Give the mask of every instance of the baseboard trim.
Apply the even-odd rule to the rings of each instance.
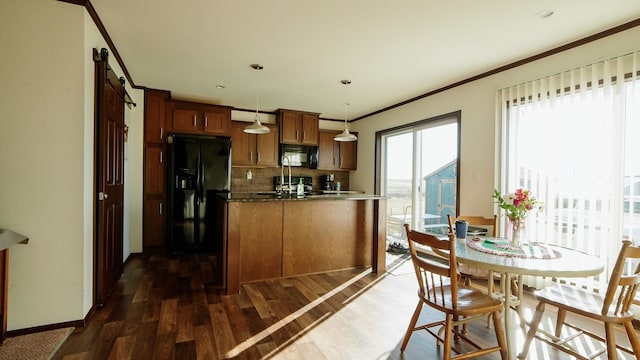
[[[83,327],[85,324],[85,320],[74,320],[76,321],[71,321],[39,326],[15,330],[7,331],[7,338],[13,337],[30,334],[53,330],[64,328],[73,327]]]

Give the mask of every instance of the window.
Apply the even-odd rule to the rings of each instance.
[[[379,164],[376,178],[381,180],[376,186],[380,194],[387,195],[388,227],[388,241],[404,243],[406,238],[402,224],[409,223],[412,228],[446,233],[447,213],[455,214],[457,209],[458,171],[458,135],[460,112],[457,112],[391,129],[377,133],[377,142],[381,155],[377,162]]]
[[[638,52],[498,91],[497,98],[501,108],[502,140],[503,145],[501,191],[511,192],[520,187],[531,189],[535,197],[544,203],[544,211],[532,214],[527,231],[530,238],[581,250],[601,257],[605,264],[605,270],[599,281],[606,281],[618,253],[622,239],[632,239],[636,244],[640,242],[640,143],[637,138],[640,133],[640,85],[638,81],[640,57]],[[594,283],[597,288],[604,283]]]

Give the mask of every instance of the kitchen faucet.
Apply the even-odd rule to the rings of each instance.
[[[292,187],[291,170],[290,159],[288,156],[284,155],[282,157],[281,177],[280,186],[280,190],[283,191],[284,187],[284,162],[285,158],[287,160],[288,170],[288,185],[287,189],[290,195],[291,193],[292,195]]]

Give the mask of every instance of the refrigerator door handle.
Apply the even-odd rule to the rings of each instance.
[[[199,198],[199,202],[203,202],[203,198],[204,174],[204,168],[202,162],[202,155],[199,155],[197,160],[198,172],[198,193],[195,195]]]

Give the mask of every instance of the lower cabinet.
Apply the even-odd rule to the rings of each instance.
[[[165,167],[164,144],[157,144],[146,142],[144,152],[144,202],[143,206],[144,210],[143,227],[143,251],[160,251],[164,248],[165,228],[165,210],[164,206],[165,192]]]
[[[312,201],[293,201],[285,202],[284,208],[282,244],[283,251],[282,272],[284,277],[311,273],[323,272],[348,268],[368,266],[372,264],[373,216],[373,202],[365,200],[357,201],[327,200]]]
[[[164,246],[165,212],[164,200],[161,198],[146,198],[144,202],[144,220],[143,224],[144,242],[144,250],[159,250]]]
[[[241,219],[236,229],[239,243],[239,279],[241,283],[273,278],[278,278],[282,276],[282,225],[283,202],[276,201],[272,202],[241,202],[229,203],[233,207],[237,207],[234,212]]]
[[[227,294],[239,293],[240,283],[358,267],[371,266],[374,273],[385,269],[386,203],[382,200],[362,200],[315,200],[249,201],[230,201],[223,205],[226,209],[223,234],[226,252],[226,288]]]

